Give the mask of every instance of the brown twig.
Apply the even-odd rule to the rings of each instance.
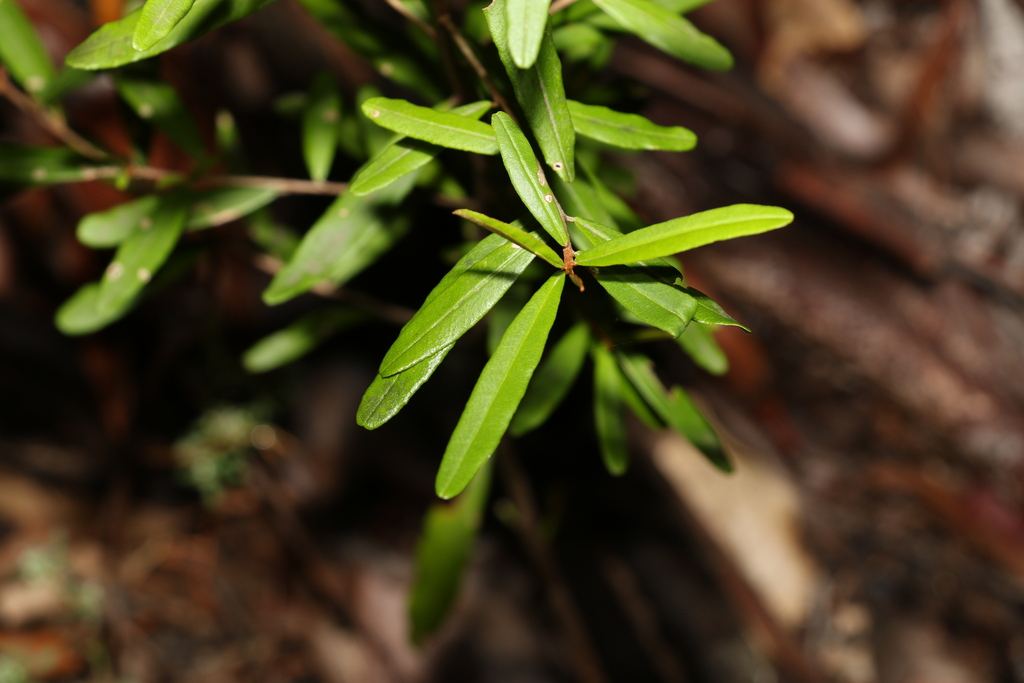
[[[84,138],[70,128],[62,116],[48,110],[39,102],[16,87],[10,79],[8,72],[4,67],[0,67],[0,96],[5,97],[17,108],[27,115],[33,118],[68,147],[84,157],[95,160],[105,160],[110,158],[109,154]]]
[[[449,15],[445,14],[438,17],[438,21],[448,31],[459,50],[489,92],[494,103],[514,119],[516,118],[508,102],[495,86],[486,69],[473,51],[472,47],[454,24]]]
[[[584,621],[577,608],[551,549],[545,541],[540,528],[540,522],[528,480],[520,468],[510,447],[504,442],[499,450],[499,464],[502,469],[502,474],[519,515],[515,526],[525,547],[538,569],[545,583],[551,607],[569,642],[571,655],[582,683],[604,683],[608,680],[590,641]]]
[[[437,40],[437,34],[433,26],[418,17],[412,12],[399,0],[385,0],[385,2],[401,15],[421,29],[431,38]]]
[[[271,190],[280,194],[339,195],[347,189],[347,183],[261,176],[233,175],[214,175],[196,178],[191,185],[197,189],[233,187]],[[124,170],[130,178],[158,183],[180,175],[175,172],[148,166],[128,166]]]

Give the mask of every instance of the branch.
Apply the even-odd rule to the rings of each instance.
[[[408,20],[425,32],[428,36],[436,41],[437,35],[433,26],[419,18],[413,13],[399,0],[385,0],[385,2]]]
[[[445,14],[438,17],[438,22],[444,26],[460,51],[487,89],[494,103],[515,120],[516,118],[508,102],[496,88],[486,69],[474,53],[471,46],[451,20],[449,15]]]
[[[237,175],[213,175],[196,178],[191,185],[197,188],[215,188],[232,187],[270,190],[282,194],[330,195],[335,196],[344,192],[349,187],[347,183],[261,176]],[[130,178],[158,183],[180,175],[176,172],[148,166],[129,166],[124,169]]]
[[[27,115],[35,119],[39,124],[73,150],[84,157],[95,160],[105,160],[110,158],[109,154],[84,138],[70,128],[62,116],[46,109],[41,103],[24,93],[13,84],[6,69],[0,65],[0,96],[4,97],[10,101],[14,106]]]

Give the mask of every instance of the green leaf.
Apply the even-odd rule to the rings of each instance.
[[[490,155],[498,153],[498,147],[491,126],[454,113],[442,112],[412,104],[404,100],[376,97],[368,100],[362,104],[362,112],[377,125],[413,138],[423,140],[439,146]]]
[[[728,325],[740,327],[749,333],[750,330],[738,322],[733,318],[716,302],[706,295],[693,288],[687,288],[687,292],[697,299],[698,307],[694,315],[694,320],[701,323],[716,325]]]
[[[378,374],[364,394],[355,417],[358,425],[370,430],[380,427],[396,415],[408,402],[415,393],[431,376],[454,345],[450,344],[431,356],[400,372],[385,378]]]
[[[64,334],[72,336],[79,336],[89,334],[103,328],[123,316],[131,307],[134,303],[134,299],[125,301],[118,307],[99,307],[100,283],[93,282],[84,285],[57,310],[55,317],[55,325]]]
[[[697,365],[711,374],[720,376],[728,372],[729,366],[728,358],[715,340],[707,326],[701,323],[694,322],[687,327],[681,336],[677,340],[680,346],[694,361]]]
[[[69,92],[87,84],[97,75],[93,72],[65,67],[58,72],[55,78],[50,81],[47,86],[39,95],[42,100],[49,103],[57,100]]]
[[[681,275],[671,262],[665,259],[653,259],[630,266],[616,266],[591,269],[594,277],[613,298],[641,321],[677,337],[681,334],[693,317],[697,307],[697,301],[683,288],[675,284]],[[575,222],[591,244],[597,245],[622,236],[617,230],[580,217]]]
[[[183,230],[188,213],[189,197],[182,192],[161,197],[151,216],[151,223],[145,227],[141,224],[139,230],[131,234],[119,247],[101,282],[96,307],[101,313],[124,309],[146,285],[171,254]]]
[[[451,437],[436,478],[435,487],[438,496],[448,499],[461,492],[496,449],[524,394],[533,372],[540,360],[548,334],[555,318],[565,279],[564,274],[558,271],[548,279],[526,305],[510,326],[480,376]]]
[[[197,158],[205,154],[202,138],[191,117],[172,86],[163,82],[120,77],[116,82],[119,94],[140,118],[150,122],[162,131],[179,147],[190,155]]]
[[[614,42],[598,29],[586,23],[573,23],[553,29],[552,34],[553,43],[558,51],[564,54],[565,58],[571,62],[578,62],[587,61],[591,68],[598,69],[603,68],[611,56],[614,48]]]
[[[83,217],[77,226],[76,235],[80,243],[95,249],[111,248],[118,245],[143,226],[152,227],[152,216],[160,202],[160,197],[156,195],[148,195],[138,199],[123,203],[105,211],[93,213]]]
[[[505,0],[507,34],[506,41],[515,65],[520,69],[530,69],[536,61],[547,24],[550,0]]]
[[[464,570],[469,558],[481,524],[490,488],[491,467],[483,467],[462,495],[449,504],[439,503],[431,506],[426,515],[423,532],[417,548],[415,578],[410,591],[409,612],[412,639],[417,645],[440,627],[456,599]]]
[[[16,0],[0,0],[0,60],[7,68],[14,80],[28,92],[34,94],[41,94],[56,77],[55,69],[36,31]]]
[[[274,190],[254,188],[232,188],[216,188],[194,192],[190,213],[185,226],[188,232],[222,225],[245,217],[268,205],[279,196]]]
[[[134,33],[143,9],[136,10],[122,19],[104,25],[68,54],[65,61],[68,66],[85,70],[109,69],[149,58],[164,52],[226,24],[241,18],[256,11],[275,0],[196,0],[191,9],[164,38],[146,50],[136,50],[132,45]]]
[[[733,65],[733,59],[729,51],[712,38],[702,33],[690,22],[669,9],[648,0],[594,0],[596,5],[625,29],[657,48],[681,60],[709,70],[721,71],[730,69]]]
[[[688,151],[696,145],[696,136],[686,128],[660,126],[639,115],[618,112],[602,106],[589,105],[571,100],[567,103],[573,119],[574,130],[580,135],[618,147],[628,149],[679,151]]]
[[[259,340],[242,355],[242,364],[249,373],[263,373],[290,363],[307,354],[335,334],[365,321],[368,317],[366,313],[352,308],[333,308],[310,313],[290,325]]]
[[[89,181],[99,178],[111,178],[121,173],[121,169],[115,166],[97,166],[92,164],[73,152],[63,148],[41,147],[29,147],[0,143],[0,180],[35,185]]]
[[[453,212],[453,213],[495,233],[541,258],[558,269],[562,269],[564,263],[550,247],[539,238],[517,226],[506,223],[469,209],[460,209]]]
[[[513,119],[504,112],[496,112],[492,117],[492,126],[496,135],[503,162],[514,187],[528,209],[546,231],[562,246],[568,244],[569,240],[562,212],[543,171],[533,152],[531,145]]]
[[[508,34],[505,0],[495,0],[484,10],[490,31],[501,60],[512,83],[515,95],[539,144],[546,163],[561,177],[569,183],[575,178],[575,163],[574,159],[575,133],[566,101],[562,79],[561,62],[555,49],[549,28],[545,30],[536,62],[528,69],[521,69],[517,67],[505,38]]]
[[[567,183],[556,177],[552,180],[552,184],[567,216],[574,216],[578,222],[579,217],[590,219],[606,226],[616,226],[614,219],[598,198],[592,187],[583,178],[577,178],[573,183]],[[582,248],[592,246],[592,242],[580,231],[577,222],[567,222],[575,246]],[[616,236],[620,233],[616,229]]]
[[[619,195],[609,189],[595,172],[588,165],[582,165],[583,170],[594,193],[607,212],[614,217],[614,225],[624,232],[630,232],[643,227],[644,223],[630,207]],[[593,216],[586,216],[593,219]]]
[[[321,72],[314,80],[310,89],[308,103],[304,112],[302,124],[303,146],[304,159],[311,178],[316,181],[326,180],[334,158],[338,143],[339,122],[341,117],[341,99],[332,77],[329,72]]]
[[[623,391],[624,381],[613,354],[600,344],[594,344],[592,350],[594,365],[594,412],[595,426],[603,462],[611,474],[617,476],[625,473],[629,461],[628,440],[623,412]]]
[[[518,409],[513,417],[509,430],[513,436],[521,436],[535,429],[545,422],[565,398],[575,381],[581,369],[591,342],[589,331],[585,323],[580,322],[576,324],[556,343],[535,374]]]
[[[423,141],[400,137],[363,166],[353,179],[349,189],[353,194],[360,196],[371,193],[424,166],[437,156],[442,148]],[[489,101],[482,101],[454,108],[451,113],[477,120],[492,107]]]
[[[642,398],[667,425],[686,438],[706,456],[710,462],[723,471],[727,472],[731,471],[731,466],[725,456],[717,435],[679,386],[675,387],[671,395],[667,394],[663,385],[654,373],[649,359],[638,353],[616,353],[619,364],[624,374]]]
[[[463,258],[439,284],[410,321],[404,326],[395,342],[384,357],[378,373],[386,377],[405,370],[454,342],[479,321],[512,284],[533,259],[533,255],[498,236],[490,236]]]
[[[366,268],[406,233],[409,227],[409,220],[395,211],[396,207],[412,189],[415,178],[413,174],[370,196],[358,197],[347,192],[339,196],[306,234],[292,258],[276,275],[263,294],[263,300],[270,305],[277,305],[306,292],[323,281],[339,286]]]
[[[617,265],[661,257],[692,249],[718,241],[765,232],[785,226],[793,220],[793,214],[785,209],[765,206],[740,204],[711,210],[675,219],[640,229],[583,251],[575,258],[578,265],[597,266]]]
[[[140,51],[149,49],[169,34],[193,6],[195,0],[146,0],[133,33],[132,42],[132,47]]]

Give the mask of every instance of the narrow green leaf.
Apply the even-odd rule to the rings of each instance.
[[[589,23],[573,23],[553,29],[552,34],[553,43],[558,51],[570,62],[587,62],[591,68],[600,69],[606,65],[612,54],[615,42]]]
[[[56,77],[55,69],[36,31],[16,0],[0,0],[0,62],[6,66],[13,79],[28,92],[37,95],[43,92]]]
[[[271,190],[255,188],[215,188],[194,192],[190,213],[185,226],[188,232],[222,225],[245,217],[268,205],[278,197],[277,193]]]
[[[524,394],[533,372],[540,360],[549,331],[554,321],[565,280],[564,274],[558,271],[548,279],[526,305],[507,330],[499,346],[482,371],[445,451],[435,484],[436,494],[443,498],[451,498],[463,490],[496,449]]]
[[[332,77],[329,72],[322,72],[314,79],[309,92],[309,98],[302,120],[303,149],[304,159],[311,178],[316,181],[326,180],[334,158],[338,143],[339,122],[341,117],[341,99]]]
[[[101,282],[96,308],[102,313],[122,309],[131,302],[146,285],[171,254],[183,230],[188,213],[189,197],[182,192],[161,197],[151,216],[151,223],[134,232],[120,245]]]
[[[657,48],[681,60],[709,70],[721,71],[730,69],[733,65],[733,59],[730,53],[715,40],[696,29],[691,22],[669,9],[648,0],[594,0],[596,5],[625,29]]]
[[[594,416],[597,435],[603,461],[610,474],[617,476],[625,473],[629,461],[628,440],[623,412],[623,389],[624,381],[613,354],[599,344],[595,344],[592,349],[594,365]]]
[[[521,436],[535,429],[545,422],[565,398],[575,381],[581,369],[591,342],[589,331],[585,323],[580,322],[574,325],[555,345],[538,369],[528,387],[525,395],[511,422],[509,430],[513,436]]]
[[[536,61],[547,24],[550,0],[506,0],[506,8],[507,43],[515,65],[520,69],[530,69]]]
[[[362,112],[377,125],[413,138],[423,140],[439,146],[490,155],[498,153],[498,146],[490,125],[450,112],[442,112],[412,104],[404,100],[376,97],[368,100],[362,104]]]
[[[517,226],[506,223],[469,209],[460,209],[453,212],[453,213],[493,232],[505,238],[511,242],[529,251],[560,270],[564,265],[563,260],[546,244],[539,238]]]
[[[366,268],[407,232],[410,223],[406,217],[396,212],[396,207],[412,189],[416,174],[412,174],[370,196],[358,197],[347,192],[338,197],[304,237],[292,258],[276,275],[262,296],[268,305],[277,305],[308,291],[319,283],[326,281],[339,286]]]
[[[490,488],[491,467],[483,467],[464,493],[451,503],[439,503],[431,506],[426,515],[423,532],[417,548],[415,579],[410,590],[409,613],[412,641],[418,644],[439,628],[450,611],[457,597],[464,569],[469,559],[481,524]]]
[[[596,266],[618,265],[661,257],[692,249],[722,240],[762,233],[788,225],[793,219],[793,214],[785,209],[774,207],[741,204],[706,211],[643,228],[583,251],[575,258],[579,265]]]
[[[72,336],[79,336],[89,334],[103,328],[123,316],[131,307],[134,303],[134,299],[123,301],[119,307],[99,307],[100,283],[94,282],[84,285],[59,308],[55,316],[55,325],[64,334]]]
[[[205,154],[202,138],[189,113],[171,85],[163,82],[121,77],[116,82],[119,94],[140,118],[150,122],[162,131],[179,147],[190,155],[197,158]]]
[[[371,193],[424,166],[437,156],[442,148],[420,140],[399,137],[361,168],[357,175],[353,178],[349,191],[359,196]],[[489,101],[482,101],[454,108],[451,113],[477,120],[492,107]]]
[[[378,374],[365,392],[358,409],[356,417],[357,424],[369,430],[376,429],[390,420],[405,406],[415,393],[431,376],[454,345],[450,344],[431,356],[400,372],[385,378]]]
[[[87,215],[82,218],[77,227],[76,235],[80,243],[95,249],[111,248],[118,245],[136,231],[152,225],[152,216],[160,202],[159,195],[148,195],[119,205],[108,210]]]
[[[333,335],[367,320],[368,316],[365,312],[351,308],[331,308],[310,313],[290,325],[259,340],[242,355],[242,364],[249,373],[263,373],[290,363],[307,354]]]
[[[667,259],[653,259],[630,266],[616,266],[591,269],[595,278],[614,299],[642,322],[662,330],[677,338],[682,333],[696,312],[698,302],[684,288],[676,284],[681,274]],[[596,245],[621,236],[619,232],[610,227],[580,217],[576,219],[576,224],[591,244]]]
[[[132,36],[132,47],[137,50],[148,50],[169,34],[193,6],[195,0],[146,0]]]
[[[241,18],[256,11],[275,0],[196,0],[192,7],[165,37],[146,50],[136,50],[132,44],[135,31],[143,9],[136,10],[120,20],[108,23],[102,26],[68,54],[65,61],[68,66],[85,70],[109,69],[146,59],[164,52],[226,24]]]
[[[624,232],[631,232],[644,226],[644,222],[620,196],[607,187],[598,175],[588,165],[582,165],[583,170],[594,193],[607,212],[614,217],[614,225]],[[586,216],[593,219],[593,216]]]
[[[738,322],[733,318],[716,302],[706,295],[693,288],[687,288],[687,292],[694,296],[698,304],[698,308],[694,315],[694,320],[701,323],[716,325],[728,325],[740,327],[749,333],[750,330]]]
[[[537,160],[529,142],[511,117],[503,112],[496,112],[492,117],[492,126],[496,135],[503,162],[515,189],[526,206],[541,225],[556,241],[559,245],[565,246],[569,240],[562,212],[540,164]]]
[[[677,340],[680,346],[693,360],[697,365],[711,374],[720,376],[728,372],[729,366],[728,358],[715,340],[707,326],[701,323],[694,322],[687,327],[681,336]]]
[[[638,353],[617,353],[616,355],[623,373],[643,399],[668,426],[689,440],[717,467],[723,471],[731,472],[731,466],[725,456],[717,435],[680,387],[675,387],[670,395],[666,392],[664,386],[654,373],[649,359]]]
[[[120,173],[121,169],[115,166],[96,166],[69,150],[63,148],[41,147],[29,147],[0,143],[0,181],[38,185],[88,181],[100,178],[112,178]]]
[[[521,277],[509,289],[501,299],[496,302],[486,317],[486,347],[488,357],[492,355],[499,345],[501,340],[508,328],[527,302],[534,292],[528,277]]]
[[[405,370],[454,342],[479,321],[512,284],[533,259],[533,255],[498,236],[481,241],[480,248],[471,251],[435,289],[437,294],[428,298],[410,321],[404,326],[395,342],[384,357],[378,373],[386,377]]]
[[[569,183],[575,178],[575,133],[566,101],[562,77],[561,63],[551,37],[550,28],[545,29],[536,61],[529,69],[520,69],[516,64],[506,39],[508,32],[507,23],[506,0],[495,0],[484,10],[490,31],[501,60],[512,83],[515,95],[525,114],[530,127],[539,144],[546,163],[561,177]]]
[[[696,145],[696,136],[685,127],[665,127],[657,125],[642,116],[614,111],[606,107],[583,104],[569,99],[568,104],[572,116],[574,128],[579,135],[600,141],[620,148],[633,149],[675,151],[688,151]]]

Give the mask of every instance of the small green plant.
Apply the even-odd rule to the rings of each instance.
[[[64,149],[0,145],[0,180],[19,186],[107,179],[139,198],[81,220],[77,236],[89,247],[117,250],[101,280],[84,286],[57,312],[56,323],[67,334],[87,334],[115,321],[182,269],[168,266],[185,234],[245,218],[254,243],[282,264],[262,297],[273,306],[313,290],[340,286],[379,261],[410,230],[418,230],[416,196],[465,206],[454,213],[485,238],[468,241],[454,267],[429,293],[386,353],[355,417],[367,429],[380,428],[404,407],[465,333],[489,315],[491,352],[441,459],[436,481],[437,495],[448,500],[463,491],[492,456],[506,432],[520,436],[544,424],[592,358],[594,414],[601,455],[610,473],[621,474],[629,464],[623,412],[628,409],[653,428],[670,427],[686,437],[722,470],[730,469],[716,434],[681,387],[664,387],[640,343],[671,337],[708,372],[724,372],[725,360],[708,331],[712,325],[739,325],[712,300],[687,284],[675,254],[721,240],[765,232],[789,224],[793,214],[781,208],[737,204],[647,226],[605,182],[616,170],[608,149],[687,151],[697,143],[694,133],[607,107],[624,97],[593,78],[607,63],[617,34],[628,33],[685,62],[714,71],[732,67],[731,53],[682,16],[708,0],[495,0],[489,5],[474,1],[456,13],[445,0],[387,0],[397,14],[382,22],[355,0],[299,0],[311,17],[420,103],[386,97],[367,85],[348,104],[327,72],[313,77],[308,91],[280,98],[278,112],[299,119],[309,180],[247,176],[230,112],[217,115],[218,148],[208,150],[173,88],[139,63],[262,8],[273,0],[149,0],[141,9],[102,27],[68,55],[64,69],[55,70],[14,0],[0,0],[0,58],[22,90],[4,91],[23,109],[37,116],[68,145]],[[59,97],[100,70],[112,70],[118,94],[143,126],[158,129],[196,161],[191,173],[149,167],[140,148],[131,159],[119,159],[68,129],[60,112]],[[257,344],[244,357],[246,368],[259,373],[292,361],[330,337],[370,318],[366,313],[332,303]],[[487,485],[447,512],[431,511],[420,555],[421,577],[456,574],[478,523]],[[285,193],[334,194],[337,198],[301,239],[275,223],[266,206]],[[418,636],[435,625],[455,589],[438,589],[444,600],[425,599],[421,584],[413,594]],[[364,163],[345,184],[328,180],[338,150]],[[560,316],[566,331],[553,343],[548,338]],[[408,39],[394,39],[399,20]]]

